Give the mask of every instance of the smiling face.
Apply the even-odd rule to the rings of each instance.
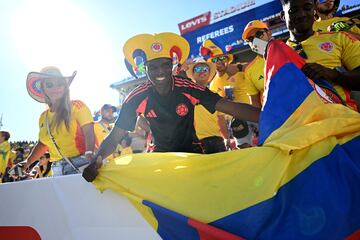
[[[159,59],[154,59],[147,62],[145,66],[146,66],[146,73],[148,77],[149,80],[155,85],[156,89],[160,91],[162,93],[169,91],[171,86],[172,72],[172,60],[169,58],[157,58]]]
[[[211,58],[211,61],[216,64],[216,70],[220,73],[222,73],[226,71],[229,63],[229,57],[226,55],[220,55],[222,56],[218,56]]]
[[[196,64],[193,68],[193,80],[197,83],[203,86],[206,86],[209,80],[210,74],[210,68],[207,64],[203,63],[198,63],[200,64]]]
[[[58,100],[63,97],[67,87],[68,87],[65,79],[63,78],[47,78],[42,81],[42,88],[44,92],[45,95],[49,98],[51,102],[54,102]]]
[[[312,28],[314,20],[314,8],[315,8],[313,0],[290,0],[285,4],[283,4],[283,10],[286,24],[290,32],[295,35],[305,35],[312,34]]]

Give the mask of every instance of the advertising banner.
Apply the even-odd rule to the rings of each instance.
[[[228,51],[234,48],[245,46],[241,36],[243,32],[244,28],[249,21],[257,19],[262,19],[278,14],[282,10],[280,1],[272,1],[265,4],[242,13],[223,20],[210,25],[205,26],[194,31],[188,32],[181,35],[187,39],[190,44],[190,57],[196,57],[199,53],[199,48],[203,42],[207,39],[211,39],[220,47],[224,50]]]
[[[37,179],[13,183],[8,183],[0,185],[0,194],[1,198],[0,211],[0,239],[20,239],[35,240],[39,239],[88,240],[126,239],[139,240],[145,239],[156,240],[161,239],[158,235],[142,217],[126,197],[109,191],[102,193],[95,189],[94,185],[85,181],[80,174],[67,176]]]

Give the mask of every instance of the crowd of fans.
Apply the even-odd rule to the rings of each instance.
[[[179,59],[180,63],[174,70],[168,53],[172,51],[180,51],[178,57],[188,50],[186,40],[175,34],[165,33],[156,36],[143,34],[130,39],[123,47],[129,72],[137,64],[131,60],[142,43],[157,38],[152,47],[153,53],[146,49],[140,54],[147,54],[146,69],[149,81],[137,87],[125,100],[120,110],[106,103],[93,117],[84,102],[70,100],[69,87],[76,74],[65,78],[56,67],[46,67],[39,72],[29,74],[27,83],[39,82],[39,84],[27,84],[29,94],[39,102],[46,103],[50,108],[40,116],[39,124],[40,132],[39,142],[17,142],[9,144],[10,132],[0,131],[0,154],[1,159],[0,172],[2,181],[7,182],[70,174],[81,172],[81,168],[86,167],[88,176],[83,176],[89,181],[93,180],[104,159],[111,160],[121,155],[151,152],[181,151],[208,154],[242,148],[257,146],[258,128],[257,122],[259,110],[263,104],[263,95],[266,84],[264,80],[265,50],[267,43],[273,39],[271,31],[265,23],[259,20],[253,20],[248,23],[241,37],[257,55],[251,63],[234,63],[232,55],[222,50],[214,40],[205,40],[200,50],[201,58],[189,60]],[[360,37],[359,20],[334,16],[340,1],[328,0],[281,0],[283,8],[282,17],[286,23],[290,36],[286,44],[297,52],[306,62],[302,70],[306,76],[323,89],[333,103],[342,104],[358,112],[357,96],[360,89]],[[186,98],[193,108],[183,103],[177,102],[180,96]],[[166,85],[166,79],[173,79],[173,85]],[[166,51],[167,44],[174,44],[170,51]],[[181,119],[174,123],[168,119]],[[34,85],[40,88],[33,90]]]

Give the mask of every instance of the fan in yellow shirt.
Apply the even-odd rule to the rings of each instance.
[[[264,89],[264,73],[265,61],[263,57],[258,55],[249,64],[245,69],[245,79],[247,95],[249,96],[250,100],[250,104],[256,107],[261,107],[262,105],[262,100]]]
[[[337,10],[339,6],[340,0],[317,0],[316,5],[316,11],[317,19],[314,23],[313,30],[317,32],[340,31],[348,31],[356,34],[360,34],[360,28],[356,25],[360,24],[359,19],[351,19],[347,17],[333,17]],[[339,23],[343,23],[337,25],[334,23]]]
[[[84,103],[78,100],[70,101],[69,86],[76,74],[75,71],[71,77],[64,77],[58,68],[54,67],[45,67],[39,72],[29,72],[27,79],[27,86],[28,92],[32,98],[42,103],[46,103],[50,108],[42,113],[39,120],[39,140],[28,157],[22,169],[27,169],[31,164],[42,156],[48,150],[51,156],[52,165],[52,169],[54,176],[79,173],[79,168],[88,164],[93,155],[95,148],[95,139],[92,116],[90,111]]]
[[[86,149],[85,142],[85,136],[82,130],[82,126],[89,124],[93,125],[93,121],[91,113],[88,107],[84,103],[79,100],[71,101],[71,118],[69,124],[69,130],[64,123],[61,123],[58,128],[52,127],[51,129],[51,133],[59,146],[63,155],[70,158],[78,156],[84,154]],[[48,122],[53,125],[55,117],[55,113],[50,110],[47,110],[41,114],[39,121],[39,141],[44,145],[48,146],[51,157],[51,162],[58,161],[62,158],[51,139],[48,133],[46,125],[46,118],[48,118]]]
[[[299,52],[303,51],[302,55],[304,55],[306,62],[319,64],[329,69],[333,69],[338,68],[343,69],[348,72],[360,68],[360,42],[355,39],[350,35],[346,33],[317,33],[317,32],[299,44],[293,41],[288,40],[287,44]],[[350,97],[350,90],[348,87],[344,86],[337,80],[327,79],[335,89],[340,96],[350,108],[357,110],[356,102]]]
[[[221,48],[214,44],[212,40],[209,39],[204,42],[201,48],[201,53],[203,56],[210,55],[207,61],[210,62],[215,63],[216,65],[217,74],[215,76],[211,81],[209,89],[223,97],[226,97],[236,102],[249,103],[248,97],[246,93],[246,89],[244,77],[244,73],[239,71],[234,74],[229,71],[229,64],[232,62],[233,58],[232,54],[227,54],[223,52]]]
[[[245,76],[246,90],[250,100],[251,104],[256,107],[262,107],[262,98],[264,90],[264,73],[265,61],[262,55],[258,54],[255,58],[245,69]],[[267,42],[272,38],[272,33],[269,29],[267,25],[263,22],[259,20],[254,20],[249,22],[246,26],[242,35],[243,40],[247,42],[252,50],[255,52],[257,52],[253,43],[254,39],[258,38]]]
[[[9,132],[5,131],[0,131],[0,182],[2,182],[2,178],[4,177],[6,168],[7,168],[8,163],[11,149],[10,144],[7,140],[11,137],[10,136]]]
[[[302,69],[306,76],[316,81],[322,79],[327,80],[332,85],[343,100],[347,105],[355,110],[358,108],[352,98],[351,100],[350,93],[351,90],[360,90],[360,42],[350,34],[345,32],[335,33],[319,33],[313,31],[314,13],[314,2],[309,0],[282,0],[283,11],[282,13],[285,19],[290,34],[290,38],[287,43],[290,46],[295,50],[305,59],[307,63]],[[297,20],[301,17],[302,21]]]
[[[195,107],[194,122],[195,126],[196,134],[200,141],[204,150],[204,153],[209,154],[213,153],[226,151],[226,147],[224,141],[224,137],[229,145],[229,141],[229,133],[227,128],[227,124],[225,119],[225,115],[219,112],[216,112],[212,114],[205,109],[202,105],[196,105]],[[200,85],[206,87],[208,84],[214,77],[216,73],[216,67],[214,63],[204,61],[203,59],[198,59],[197,61],[189,64],[186,72],[187,76]]]
[[[101,119],[94,124],[94,129],[97,142],[97,146],[101,146],[100,145],[105,138],[110,132],[113,126],[114,120],[115,122],[114,113],[116,113],[117,112],[116,107],[109,104],[104,104],[101,108],[100,112],[101,114]]]

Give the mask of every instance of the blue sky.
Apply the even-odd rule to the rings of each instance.
[[[155,33],[167,31],[179,33],[177,24],[207,11],[219,11],[240,3],[245,0],[207,1],[203,0],[193,1],[188,0],[176,1],[155,0],[151,1],[81,0],[0,0],[0,74],[0,114],[3,114],[3,125],[2,129],[10,131],[12,141],[21,140],[37,140],[38,128],[38,118],[46,106],[35,101],[27,94],[25,82],[28,71],[39,71],[43,66],[54,65],[59,67],[65,75],[70,75],[74,69],[79,71],[71,87],[71,98],[83,100],[90,108],[92,112],[98,109],[105,103],[118,104],[118,93],[110,88],[110,84],[129,76],[123,62],[122,47],[126,40],[134,35],[142,33]],[[256,0],[256,5],[262,4],[269,1],[263,0]]]

